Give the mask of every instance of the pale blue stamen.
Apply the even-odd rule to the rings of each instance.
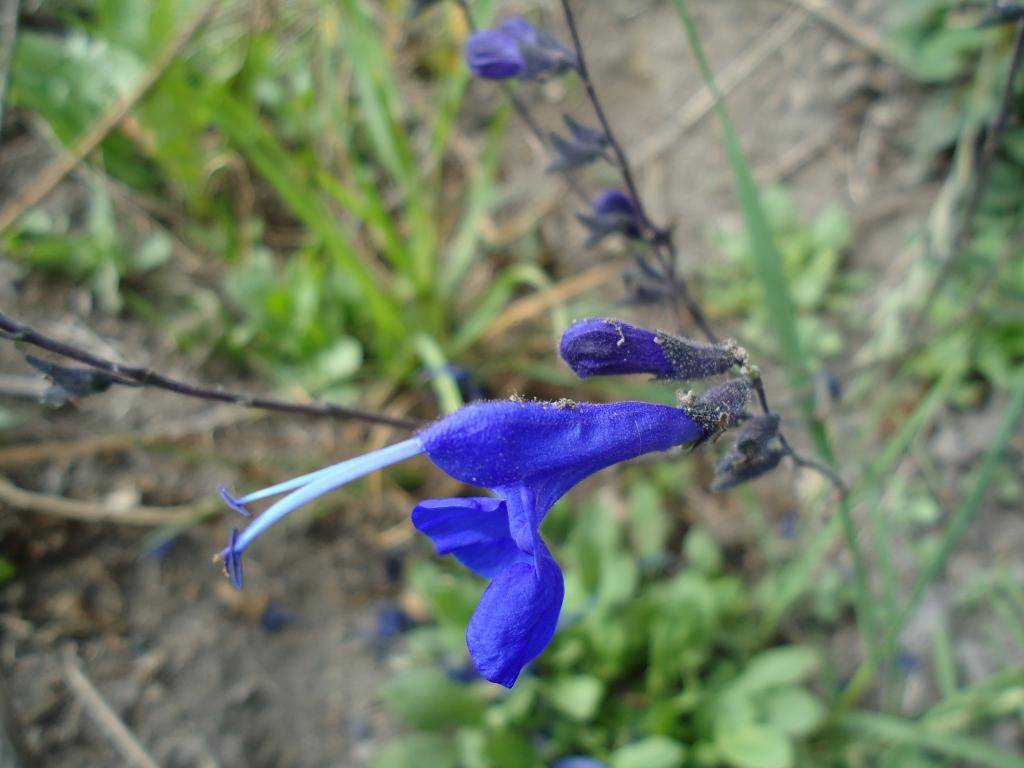
[[[328,476],[342,467],[348,464],[351,459],[277,484],[248,494],[235,500],[240,504],[246,504],[294,490],[322,477]]]
[[[257,498],[262,498],[275,488],[287,490],[296,487],[295,482],[305,480],[301,487],[273,504],[250,524],[239,536],[233,547],[234,554],[238,555],[267,529],[291,512],[324,494],[372,472],[413,457],[425,451],[418,437],[357,457],[303,477],[259,492]],[[252,500],[251,495],[242,500]]]

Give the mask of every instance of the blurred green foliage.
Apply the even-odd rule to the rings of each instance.
[[[863,288],[863,282],[851,268],[845,268],[843,257],[852,240],[852,229],[847,215],[839,205],[830,205],[805,224],[794,200],[782,187],[772,186],[761,190],[761,197],[768,223],[779,253],[784,274],[791,292],[801,346],[811,368],[843,352],[843,336],[827,318],[830,313],[847,315],[856,298],[855,289]],[[761,288],[756,278],[749,239],[745,231],[732,232],[718,227],[709,236],[723,258],[708,263],[704,270],[703,297],[716,311],[742,317],[744,321],[740,336],[751,351],[770,348],[773,332],[766,305],[760,299]]]
[[[789,766],[953,766],[969,756],[982,765],[1021,766],[1021,760],[964,733],[1010,715],[1024,696],[1024,680],[1015,672],[968,690],[958,686],[955,661],[936,652],[937,678],[950,681],[942,699],[918,721],[865,713],[837,714],[833,704],[844,689],[827,648],[779,643],[769,618],[779,581],[774,577],[759,585],[731,574],[728,557],[708,532],[698,527],[684,528],[671,513],[678,490],[658,481],[633,472],[628,499],[615,496],[557,505],[543,527],[565,570],[566,598],[559,630],[552,643],[509,692],[479,680],[465,650],[465,627],[485,585],[449,562],[416,561],[406,579],[413,603],[423,606],[431,620],[408,633],[397,672],[379,696],[410,730],[377,754],[373,768],[410,768],[424,764],[466,768],[545,768],[570,755],[587,755],[612,768],[785,768]],[[1020,629],[1024,600],[1005,570],[995,569],[966,586],[962,600],[979,600],[979,609],[990,610],[993,593]],[[811,578],[808,608],[815,615],[818,589],[840,589]],[[833,626],[841,616],[817,614],[820,621]]]
[[[692,462],[624,475],[621,505],[575,497],[552,512],[544,528],[566,570],[564,623],[552,644],[510,693],[479,682],[467,665],[464,630],[484,585],[448,563],[416,562],[408,588],[422,599],[431,620],[408,637],[409,664],[380,693],[411,731],[376,754],[376,768],[540,768],[565,755],[590,754],[614,768],[852,766],[1022,765],[1019,759],[971,736],[998,718],[1020,718],[1024,684],[1016,670],[968,690],[961,685],[951,628],[937,631],[931,664],[942,697],[917,719],[902,718],[889,699],[876,712],[846,711],[837,665],[818,630],[830,633],[849,623],[853,606],[867,598],[886,627],[900,614],[889,537],[910,540],[901,569],[926,565],[924,586],[934,582],[960,535],[945,513],[941,483],[925,460],[912,476],[897,471],[959,385],[980,379],[995,390],[1017,387],[1024,353],[1024,261],[1015,257],[1024,213],[1024,128],[1010,126],[983,196],[970,243],[928,317],[932,340],[911,356],[890,389],[915,395],[898,403],[874,386],[864,421],[890,419],[862,456],[843,450],[857,483],[850,503],[868,507],[879,577],[858,585],[846,564],[829,564],[839,530],[837,517],[789,542],[771,530],[758,496],[742,496],[758,534],[751,558],[762,566],[744,574],[706,529],[684,527],[674,514]],[[0,237],[4,251],[24,264],[87,284],[104,310],[132,310],[178,328],[218,335],[219,350],[277,384],[299,382],[309,392],[337,400],[355,399],[364,381],[402,387],[419,364],[437,372],[450,360],[479,361],[490,324],[525,289],[544,289],[552,282],[529,246],[491,261],[481,226],[502,198],[497,182],[507,109],[498,110],[470,147],[453,151],[455,123],[469,81],[457,49],[465,30],[452,3],[434,3],[421,20],[409,22],[404,1],[302,0],[268,5],[265,17],[229,2],[184,48],[124,122],[103,141],[83,172],[87,200],[59,214],[31,211]],[[870,286],[843,260],[852,236],[848,216],[832,205],[807,221],[783,189],[757,189],[737,143],[729,146],[746,230],[709,235],[724,259],[705,268],[702,301],[720,314],[743,318],[740,340],[753,351],[807,372],[847,351],[834,319],[855,316]],[[69,146],[135,86],[201,5],[197,0],[60,1],[46,4],[52,27],[21,30],[10,98],[45,123],[59,142]],[[972,158],[997,108],[1008,62],[1009,30],[978,31],[955,0],[902,0],[892,4],[891,46],[911,76],[933,86],[921,116],[919,162],[950,177],[957,202],[969,190]],[[966,584],[959,599],[1024,646],[1021,590],[995,567]],[[161,295],[162,275],[183,243],[199,257],[201,276],[185,297]],[[992,466],[962,478],[964,487],[997,485],[1008,501],[1020,500],[1020,483]],[[121,221],[125,193],[156,222],[141,234]],[[461,402],[450,376],[432,380],[444,411]],[[215,276],[213,312],[198,307],[206,273]],[[898,692],[891,652],[873,670]],[[497,2],[471,3],[482,25],[498,10]],[[981,495],[966,497],[959,520],[971,520]],[[994,463],[1007,445],[996,440],[987,455]],[[919,295],[920,282],[891,289]]]
[[[726,571],[724,555],[713,538],[701,529],[691,529],[680,541],[660,488],[645,480],[632,483],[627,518],[597,499],[576,510],[563,503],[553,511],[545,527],[565,568],[566,595],[561,626],[551,646],[508,694],[474,679],[465,650],[464,629],[480,594],[481,583],[463,571],[427,562],[416,563],[409,577],[409,588],[422,598],[435,622],[408,635],[409,668],[393,679],[380,695],[415,732],[409,744],[422,746],[424,733],[455,731],[452,740],[435,742],[439,751],[455,749],[448,761],[457,766],[548,766],[561,756],[587,753],[615,767],[725,765],[741,768],[783,768],[793,765],[824,718],[824,705],[806,685],[820,663],[816,649],[799,646],[774,647],[757,629],[757,603],[740,579]],[[424,764],[405,760],[403,747],[378,756],[377,768]]]
[[[975,161],[1000,110],[1007,79],[1014,24],[978,30],[976,23],[984,7],[966,8],[953,0],[904,0],[891,8],[889,35],[893,48],[911,78],[943,86],[930,91],[920,115],[916,147],[919,163],[934,165],[937,158],[952,158],[951,164],[940,168],[949,174],[945,184],[955,208],[940,214],[931,231],[924,234],[926,262],[934,272],[943,269],[943,262],[953,259],[955,266],[931,308],[928,320],[936,332],[914,362],[914,372],[933,377],[952,366],[963,370],[967,387],[962,399],[969,402],[971,389],[979,380],[1002,389],[1009,386],[1014,371],[1024,360],[1024,263],[1018,258],[1024,215],[1024,129],[1019,126],[1024,79],[1018,77],[1006,130],[984,184],[984,190],[972,222],[961,221],[979,177]],[[964,227],[967,246],[958,254],[960,232]],[[915,280],[906,281],[910,291],[919,291]]]
[[[124,289],[171,258],[171,242],[162,232],[138,240],[119,227],[108,186],[117,185],[164,217],[168,207],[187,213],[183,221],[171,221],[175,234],[226,271],[221,349],[279,381],[298,381],[317,393],[343,397],[355,372],[401,382],[421,363],[416,349],[438,349],[442,358],[466,353],[521,287],[541,285],[530,256],[497,269],[482,262],[481,224],[499,199],[494,184],[507,109],[500,109],[470,156],[453,163],[449,153],[454,125],[469,78],[456,56],[464,25],[455,7],[438,8],[417,25],[407,19],[400,4],[383,5],[362,0],[305,0],[266,8],[266,18],[252,18],[244,7],[228,3],[201,27],[125,121],[101,143],[82,216],[57,219],[33,212],[4,234],[3,245],[15,259],[89,282],[105,309],[121,310]],[[60,141],[71,145],[118,99],[132,92],[156,57],[204,6],[172,0],[111,0],[97,5],[56,3],[50,9],[61,31],[21,30],[10,86],[11,101],[39,115]],[[473,4],[481,24],[493,14],[492,1]],[[478,270],[489,276],[483,289],[465,289]],[[456,38],[432,30],[437,20],[447,21]],[[161,313],[189,305],[162,297]],[[428,73],[430,97],[420,96],[422,68]],[[397,42],[409,33],[417,44],[411,52]],[[414,346],[408,328],[432,341]]]

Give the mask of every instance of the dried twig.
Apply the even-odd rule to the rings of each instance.
[[[881,60],[894,62],[893,54],[876,30],[850,17],[827,0],[784,0],[788,5],[795,6],[828,26],[841,35]]]
[[[356,420],[410,430],[419,428],[420,422],[359,409],[329,404],[304,404],[296,403],[192,384],[168,377],[148,368],[119,364],[39,333],[28,326],[17,322],[0,313],[0,334],[13,341],[19,341],[48,351],[143,386],[165,390],[184,396],[202,400],[224,402],[250,408],[292,414]]]
[[[482,342],[492,341],[503,334],[510,328],[558,305],[616,279],[621,276],[621,270],[608,264],[592,268],[536,293],[513,302],[491,323],[481,337]]]
[[[112,744],[126,765],[136,768],[160,768],[134,735],[106,701],[82,669],[80,660],[73,647],[69,646],[62,653],[62,672],[69,690]]]
[[[0,504],[14,509],[66,519],[94,523],[111,523],[136,526],[156,526],[193,521],[215,512],[222,507],[218,500],[211,499],[200,503],[164,507],[136,506],[120,509],[101,502],[82,501],[24,490],[0,475]]]
[[[16,444],[0,448],[0,467],[34,464],[40,462],[119,453],[141,446],[179,441],[201,434],[210,434],[213,430],[255,418],[261,414],[223,406],[198,414],[194,417],[182,418],[150,427],[144,427],[138,432],[117,433],[90,436],[74,440],[58,440],[43,442]]]

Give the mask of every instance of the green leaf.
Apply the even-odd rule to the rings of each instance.
[[[131,92],[144,73],[144,63],[129,52],[75,32],[62,36],[43,34],[30,29],[21,29],[18,34],[11,71],[11,101],[39,113],[63,141],[70,143],[87,130],[91,125],[117,98]]]
[[[721,570],[722,562],[722,551],[712,536],[702,529],[694,528],[689,531],[684,541],[683,551],[688,566],[707,576],[715,575]]]
[[[677,741],[665,737],[655,736],[620,748],[613,752],[610,758],[610,768],[681,768],[685,761],[686,751],[683,745]]]
[[[639,583],[639,571],[636,561],[632,556],[623,554],[609,554],[604,556],[601,565],[600,579],[598,586],[598,601],[600,606],[605,607],[621,604],[629,600],[635,593]]]
[[[443,414],[450,414],[462,407],[464,403],[458,384],[450,370],[448,361],[443,350],[437,340],[425,333],[417,333],[412,338],[413,347],[420,358],[428,374],[430,383]]]
[[[441,670],[434,668],[423,668],[408,671],[382,685],[380,696],[399,716],[411,726],[426,730],[435,730],[462,725],[475,725],[481,722],[484,709],[482,702],[468,688],[449,679]],[[426,760],[422,765],[433,764]]]
[[[962,761],[994,768],[1024,768],[1024,757],[1003,751],[982,740],[936,732],[919,723],[889,716],[863,712],[853,712],[844,716],[840,723],[850,733],[863,739],[904,746],[914,746],[936,754]]]
[[[0,429],[10,428],[18,423],[18,419],[15,413],[9,409],[0,408]]]
[[[595,677],[584,675],[558,677],[548,685],[546,691],[547,698],[556,709],[573,720],[583,722],[592,719],[597,712],[604,694],[604,684]]]
[[[506,730],[493,733],[488,737],[484,750],[484,754],[488,768],[532,768],[539,765],[539,760],[534,750],[525,737],[515,732]],[[425,762],[420,765],[426,766],[431,764]]]
[[[406,736],[383,747],[372,760],[372,768],[422,768],[427,765],[431,768],[457,768],[458,760],[456,749],[447,738],[436,734],[417,733]]]
[[[769,692],[763,700],[765,724],[770,726],[786,734],[794,736],[805,736],[813,731],[821,724],[824,714],[823,708],[817,698],[803,688],[788,687]]]
[[[359,371],[363,360],[363,350],[359,342],[350,337],[344,336],[337,339],[333,344],[318,355],[309,365],[312,378],[307,380],[312,389],[319,390],[350,378]]]
[[[778,730],[755,724],[746,724],[734,727],[724,726],[717,729],[715,743],[723,760],[736,768],[790,768],[794,763],[794,756],[792,746],[786,736]]]
[[[131,266],[133,270],[142,272],[151,270],[163,265],[169,260],[172,254],[172,243],[169,235],[161,231],[153,234],[143,240],[136,250],[132,260]]]
[[[818,662],[818,655],[814,649],[801,646],[791,646],[770,649],[753,658],[737,683],[744,691],[755,692],[777,687],[793,685],[804,681],[816,669]]]
[[[629,504],[631,537],[637,554],[642,558],[651,560],[664,556],[669,532],[669,524],[660,493],[656,486],[648,482],[637,482],[631,490]]]

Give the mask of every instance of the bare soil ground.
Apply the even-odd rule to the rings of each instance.
[[[150,528],[62,520],[0,498],[0,553],[17,565],[16,579],[0,588],[0,663],[10,704],[33,763],[57,768],[122,764],[94,720],[96,713],[68,688],[76,664],[160,766],[362,766],[395,727],[373,695],[401,656],[380,631],[396,598],[394,551],[407,548],[409,499],[378,489],[359,502],[337,498],[327,515],[290,524],[247,561],[250,590],[234,597],[210,561],[233,521],[225,510],[161,547]],[[806,215],[835,200],[848,205],[858,226],[852,260],[879,275],[929,205],[927,186],[909,170],[908,152],[918,95],[884,62],[845,35],[779,3],[721,0],[694,4],[714,68],[749,67],[728,99],[743,141],[764,180],[786,180]],[[58,412],[19,401],[3,402],[23,415],[22,426],[0,432],[0,471],[16,485],[40,494],[92,501],[97,509],[192,504],[202,513],[221,482],[246,487],[288,476],[292,470],[360,452],[367,439],[360,431],[310,421],[260,418],[145,391],[123,390]],[[588,4],[581,20],[600,88],[625,143],[637,157],[640,179],[659,218],[678,221],[680,241],[693,263],[712,256],[702,228],[736,212],[717,126],[691,109],[701,84],[670,3],[651,0]],[[3,310],[56,335],[192,378],[201,361],[181,357],[152,326],[95,311],[85,289],[22,274],[0,284]],[[506,171],[515,206],[553,214],[543,225],[564,277],[587,266],[561,183],[542,177],[543,160],[528,140],[512,135]],[[1024,525],[1012,510],[987,509],[963,555],[953,564],[953,579],[987,552],[1001,551],[1023,575]],[[582,94],[556,83],[538,88],[533,96],[549,103],[551,124],[560,110],[582,113]],[[842,2],[849,16],[878,31],[884,1]],[[10,344],[0,346],[0,374],[27,373]],[[28,458],[21,452],[36,443],[57,443],[64,455]],[[980,653],[969,676],[976,679],[992,672],[992,656]],[[914,651],[928,649],[928,621],[911,632]],[[73,180],[49,204],[74,205]],[[978,425],[950,422],[953,443]],[[955,468],[973,459],[954,449],[946,466]],[[477,84],[470,98],[488,99],[488,86]],[[0,147],[0,169],[16,161]],[[141,443],[122,436],[139,432],[152,436]],[[370,438],[379,445],[390,438],[380,430]]]

